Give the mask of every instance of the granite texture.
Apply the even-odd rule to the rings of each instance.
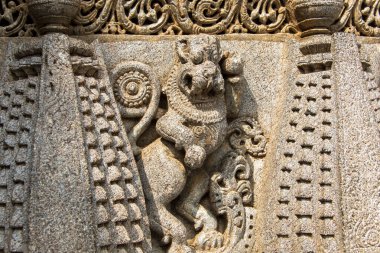
[[[89,214],[90,210],[90,187],[85,152],[82,145],[83,141],[83,134],[79,114],[74,75],[71,69],[69,49],[69,40],[67,36],[54,34],[45,37],[43,52],[41,59],[46,59],[46,63],[41,66],[41,80],[38,88],[38,103],[34,134],[34,140],[35,144],[33,150],[33,165],[30,171],[30,204],[29,215],[30,252],[39,252],[70,251],[83,252],[94,251],[94,245],[89,243],[95,239],[91,228],[92,222]]]
[[[337,105],[338,111],[339,129],[338,127],[341,154],[339,158],[342,178],[342,206],[344,217],[345,231],[344,229],[345,240],[345,244],[348,251],[374,252],[379,251],[380,245],[380,234],[378,230],[380,219],[379,211],[380,203],[379,188],[380,190],[380,161],[379,157],[380,147],[379,145],[380,141],[378,123],[369,99],[368,83],[365,76],[365,72],[359,68],[363,65],[366,69],[367,74],[370,70],[369,67],[362,63],[358,46],[354,36],[349,36],[337,33],[334,37],[335,42],[334,51],[337,60],[335,66],[337,72],[342,74],[336,76],[338,86],[337,91],[338,101]],[[346,76],[349,71],[352,75]],[[358,168],[365,167],[364,171]],[[353,88],[357,91],[352,92]]]
[[[254,252],[262,250],[269,252],[274,252],[278,249],[291,252],[307,250],[318,252],[354,252],[361,250],[360,252],[376,252],[377,227],[374,222],[378,216],[378,205],[376,201],[376,189],[378,181],[376,179],[378,156],[378,142],[369,142],[368,138],[360,137],[339,141],[346,136],[351,126],[358,131],[362,135],[364,129],[372,129],[371,141],[379,137],[377,110],[376,103],[378,95],[377,85],[378,75],[377,67],[378,65],[377,54],[369,54],[368,51],[379,52],[375,41],[366,42],[361,38],[359,51],[358,43],[350,37],[339,40],[328,36],[311,38],[299,39],[281,35],[275,37],[267,35],[255,37],[247,37],[229,36],[221,37],[221,49],[240,55],[243,66],[244,79],[241,83],[242,88],[239,111],[234,117],[241,118],[248,117],[255,118],[260,125],[264,136],[268,142],[267,154],[265,158],[247,158],[253,169],[251,179],[253,183],[252,193],[255,200],[253,205],[255,209],[254,236],[255,245],[250,246]],[[97,216],[97,212],[113,212],[110,204],[103,204],[106,211],[101,210],[99,204],[103,202],[102,197],[96,194],[101,194],[98,182],[102,182],[102,172],[97,168],[85,164],[92,164],[93,157],[92,152],[93,134],[84,129],[92,129],[86,126],[86,112],[91,104],[82,102],[78,104],[77,100],[85,95],[81,93],[82,84],[91,86],[91,79],[78,79],[78,93],[74,93],[74,100],[70,105],[78,112],[69,114],[77,117],[78,125],[82,130],[76,133],[75,142],[71,142],[72,147],[61,150],[58,157],[64,157],[62,152],[66,150],[72,152],[75,148],[76,143],[83,143],[89,147],[81,151],[76,151],[75,155],[78,159],[68,159],[72,162],[78,162],[78,173],[74,173],[70,168],[70,174],[65,173],[62,167],[59,171],[65,177],[57,181],[48,180],[46,184],[43,175],[49,172],[41,173],[37,168],[30,171],[30,174],[24,174],[31,179],[26,179],[25,187],[31,187],[30,198],[27,193],[25,203],[19,207],[24,207],[25,216],[29,222],[22,226],[19,235],[10,223],[6,226],[4,231],[13,231],[12,240],[4,238],[4,249],[17,250],[28,245],[30,251],[48,251],[48,248],[38,248],[43,246],[52,249],[57,247],[61,249],[58,242],[65,242],[60,235],[59,241],[50,231],[47,235],[40,234],[39,227],[51,217],[52,221],[46,224],[53,224],[58,234],[61,230],[68,231],[78,228],[81,232],[75,232],[75,238],[76,244],[64,245],[63,249],[70,251],[69,245],[76,252],[80,251],[87,252],[95,249],[110,250],[120,247],[116,240],[113,244],[107,244],[107,236],[103,227],[113,227],[103,221],[107,216],[91,219]],[[156,82],[163,87],[176,62],[176,54],[175,47],[176,41],[181,39],[177,37],[162,37],[154,39],[147,37],[148,41],[140,37],[118,37],[119,42],[110,42],[114,37],[99,37],[97,44],[92,43],[92,47],[98,48],[99,53],[104,60],[102,60],[105,67],[103,71],[111,82],[108,87],[109,92],[116,90],[111,86],[115,85],[116,79],[113,75],[119,63],[138,62],[142,63],[133,65],[136,69],[142,64],[146,74],[151,80]],[[338,57],[339,53],[345,51],[342,49],[333,51],[334,54],[325,53],[325,57],[317,58],[321,61],[325,60],[325,64],[332,66],[331,70],[327,69],[327,73],[306,74],[306,76],[300,76],[300,69],[302,64],[302,69],[307,67],[304,62],[308,60],[302,56],[304,51],[309,58],[315,56],[307,54],[308,50],[313,51],[313,44],[331,44],[345,48],[347,41],[352,41],[352,45],[357,48],[356,55],[352,56],[352,49],[349,50],[348,56],[341,56],[344,60]],[[337,84],[327,80],[325,76],[330,75],[332,80],[348,80],[348,77],[339,77],[338,73],[353,73],[353,71],[342,71],[335,69],[343,65],[351,67],[354,63],[344,63],[349,57],[354,59],[360,67],[355,75],[351,75],[350,79],[356,77],[358,84],[348,89],[357,91],[348,93],[354,95],[362,94],[363,101],[357,104],[364,109],[355,109],[351,112],[346,110],[351,110],[354,103],[350,102],[342,107],[343,102]],[[308,158],[312,161],[319,161],[314,170],[306,172],[304,179],[294,167],[294,178],[285,179],[280,179],[281,173],[292,176],[293,172],[285,170],[287,164],[281,165],[283,159],[277,157],[281,154],[290,157],[290,152],[296,152],[299,166],[307,166]],[[70,200],[65,202],[64,209],[52,206],[61,214],[57,216],[46,208],[43,199],[47,198],[48,203],[54,203],[52,196],[59,196],[60,192],[53,194],[57,186],[46,192],[37,189],[43,185],[47,190],[47,186],[55,182],[64,185],[65,180],[69,180],[71,187],[64,187],[63,197],[70,196]],[[161,98],[160,103],[154,117],[138,139],[137,144],[142,148],[149,146],[159,135],[153,128],[157,118],[161,118],[167,107]],[[301,219],[292,221],[293,226],[284,226],[290,234],[295,233],[287,239],[280,223],[274,223],[280,215],[282,223],[286,216],[280,204],[276,209],[280,192],[277,193],[276,188],[289,192],[282,197],[284,202],[294,194],[294,202],[290,199],[289,205],[295,205],[288,210],[295,212],[289,216]],[[317,201],[313,202],[314,207],[297,207],[297,199],[308,198],[309,194],[306,188],[296,189],[299,180],[305,180],[313,185],[311,189],[316,195],[309,195]],[[8,83],[13,78],[10,74],[6,74],[8,70],[7,66],[11,66],[12,73],[22,76],[14,63],[14,57],[6,52],[7,46],[3,47],[2,55],[10,55],[7,60],[4,56],[3,76],[4,84]],[[366,165],[358,174],[344,169],[352,160],[353,154],[349,156],[347,152],[355,148],[364,153],[356,158],[356,162],[365,161]],[[312,219],[310,225],[312,229],[310,233],[317,238],[310,241],[299,239],[299,233],[309,234],[306,226],[299,232],[297,223],[310,216],[316,215],[316,220]],[[126,139],[126,134],[130,132],[142,116],[129,117],[123,114],[123,105],[119,104],[120,115],[123,120],[126,131],[122,139]],[[324,158],[327,154],[332,158],[331,170],[323,165],[321,158],[312,158],[312,153],[308,152],[304,154],[300,153],[308,151],[308,144],[312,145],[318,155]],[[40,128],[32,124],[33,137],[28,138],[38,140],[45,131],[37,130],[46,127],[46,120]],[[22,48],[23,40],[13,38],[12,42],[7,39],[8,48]],[[146,249],[142,245],[143,252],[148,252],[150,247],[150,233],[145,226],[141,235],[145,235],[147,239]],[[153,233],[153,250],[161,253],[159,240]],[[316,109],[321,110],[321,115],[316,117],[322,121],[307,121]],[[35,88],[39,87],[41,82],[32,76],[27,78],[32,83],[28,87]],[[362,112],[367,111],[368,120],[355,120],[354,111],[360,112],[360,118],[364,117]],[[352,187],[353,180],[365,180],[360,184],[363,188],[360,193],[356,193],[360,188]],[[305,125],[296,126],[297,131],[301,131],[298,135],[290,134],[292,130],[291,122]],[[331,103],[324,98],[327,87],[335,92],[327,94],[336,102]],[[63,222],[62,219],[69,221],[83,219],[78,225],[65,227],[69,222]],[[325,220],[322,224],[317,220],[318,217],[334,220],[334,225],[327,225]],[[315,138],[302,133],[310,131],[315,127],[318,134]],[[354,121],[365,123],[370,125],[357,128],[350,124]],[[78,188],[74,188],[75,194],[68,194],[75,180],[79,180]],[[363,202],[361,211],[356,209],[356,201],[352,198],[358,198]],[[112,172],[113,168],[108,166],[108,175],[110,181],[113,174],[117,177],[118,172]],[[47,144],[41,145],[42,141],[37,141],[33,149],[46,148]],[[10,185],[10,181],[6,181],[6,189],[12,189],[17,186],[19,181]],[[309,87],[304,91],[298,89],[300,80]],[[6,102],[10,91],[6,91],[7,84],[2,90],[5,97],[2,101]],[[184,222],[186,229],[189,233],[190,238],[193,233],[190,224]],[[288,109],[292,114],[306,113],[303,119],[298,116],[292,116],[287,114]],[[74,211],[73,215],[83,217],[74,219],[68,214],[78,208],[82,211]],[[37,212],[45,213],[41,221],[37,222]],[[319,232],[325,236],[325,242],[317,240]],[[319,207],[322,195],[326,201],[323,208]],[[144,177],[141,170],[136,177],[137,182]],[[18,175],[18,167],[13,167],[11,174]],[[94,109],[95,116],[99,113],[96,104],[90,106]],[[53,121],[62,124],[69,124],[66,116],[64,121]],[[18,213],[14,208],[20,205],[17,201],[12,206],[12,211]],[[330,186],[332,188],[326,193],[319,190]],[[331,199],[333,209],[325,209]],[[100,202],[92,202],[92,196],[98,197]],[[313,83],[322,90],[314,92]],[[81,68],[74,67],[73,72],[78,74]],[[3,136],[4,144],[9,142],[9,137]],[[112,183],[104,188],[112,192]],[[301,102],[306,104],[299,104],[297,94],[301,94]],[[39,199],[37,203],[33,196],[38,192]],[[371,149],[362,149],[365,145],[373,145]],[[38,241],[45,242],[53,240],[52,244],[38,243]],[[356,140],[351,148],[348,148],[351,140]],[[38,46],[39,41],[35,39],[32,45]],[[100,124],[99,133],[99,138],[103,138]],[[74,209],[70,209],[69,202],[73,201]],[[148,188],[144,187],[144,194],[149,194]],[[4,133],[9,132],[5,124],[3,129]],[[367,224],[363,217],[367,217],[371,222]],[[67,75],[65,75],[65,88],[68,83]],[[63,210],[67,210],[67,216],[62,216]],[[336,38],[341,38],[345,34],[337,34]],[[326,119],[330,120],[329,126],[324,123]],[[90,37],[85,39],[90,42],[95,40]],[[115,106],[120,101],[116,95]],[[80,207],[74,203],[82,203],[84,207]],[[371,173],[366,174],[371,168],[375,169]],[[365,212],[356,215],[351,212]],[[34,153],[33,158],[37,153],[29,150],[30,154]],[[373,163],[372,167],[368,165],[369,160]],[[146,50],[152,46],[154,51]],[[371,154],[372,158],[363,158]],[[38,66],[35,71],[42,71]],[[10,114],[7,114],[10,119],[14,117]],[[281,184],[286,179],[287,185]],[[339,86],[343,88],[346,81]],[[39,107],[31,110],[37,112]],[[294,155],[288,160],[292,162]],[[369,179],[365,179],[366,175],[370,175]],[[109,155],[104,153],[106,160]],[[197,36],[188,38],[194,40]],[[39,114],[33,114],[34,119]],[[7,147],[3,152],[9,152]],[[295,188],[289,191],[287,187]],[[298,107],[301,111],[293,110]],[[8,51],[15,52],[15,50],[8,49]],[[341,113],[348,113],[343,117]],[[274,171],[279,168],[280,173]],[[84,237],[77,237],[80,233]],[[92,245],[91,241],[98,241]],[[66,130],[63,136],[67,137]],[[327,176],[323,173],[332,173]],[[324,48],[330,50],[331,46]],[[322,78],[320,79],[309,79],[307,78]],[[40,97],[36,92],[35,97]],[[293,145],[292,138],[296,141]],[[318,153],[323,151],[323,156]],[[317,225],[319,230],[314,230]],[[87,54],[84,50],[81,54]],[[136,159],[140,159],[138,153]],[[325,216],[321,210],[325,210]],[[352,217],[358,217],[357,221]],[[268,226],[274,228],[268,230]],[[360,87],[361,93],[357,92]],[[312,103],[315,99],[317,104]],[[297,149],[291,148],[290,144]],[[76,197],[84,200],[79,201]],[[71,64],[76,61],[72,59]],[[292,63],[299,61],[296,65]],[[69,142],[57,142],[61,143],[71,143]],[[349,150],[341,153],[347,148]],[[61,221],[55,219],[60,217]],[[297,89],[292,88],[293,84]],[[89,75],[84,72],[84,76]],[[7,107],[2,107],[4,111]],[[103,110],[108,110],[105,106]],[[294,144],[299,145],[299,149]],[[372,196],[367,198],[362,196]],[[365,202],[366,198],[370,202]],[[100,203],[94,205],[90,203]],[[346,239],[349,243],[344,243]],[[98,68],[102,65],[97,64]],[[288,125],[290,129],[286,130]],[[57,140],[58,137],[51,140]],[[146,216],[146,225],[148,216]],[[60,41],[64,41],[63,37]],[[22,83],[25,81],[17,81]],[[370,152],[364,150],[372,150]]]
[[[189,1],[155,2],[131,1],[28,0],[24,1],[2,1],[0,8],[0,87],[0,252],[82,252],[231,253],[236,252],[375,253],[380,251],[380,39],[368,37],[378,35],[378,1],[330,0]],[[146,35],[98,35],[94,33],[129,33]],[[252,35],[242,34],[212,35],[216,33],[241,33],[277,33]],[[19,38],[4,38],[16,34]],[[21,38],[25,35],[38,38]]]

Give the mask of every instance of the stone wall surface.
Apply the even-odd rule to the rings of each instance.
[[[380,77],[380,1],[354,0],[188,0],[184,1],[66,0],[0,0],[0,252],[62,252],[251,253],[324,253],[380,253]]]

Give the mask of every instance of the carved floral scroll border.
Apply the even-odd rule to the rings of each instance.
[[[287,0],[82,0],[80,12],[72,24],[72,33],[77,35],[98,34],[133,34],[144,35],[167,34],[195,34],[202,33],[213,34],[246,33],[297,33],[298,30],[287,8]],[[346,7],[334,28],[337,31],[344,31],[366,36],[380,36],[380,0],[346,0]],[[32,20],[29,16],[25,0],[0,0],[0,37],[21,36],[34,36],[38,35]]]

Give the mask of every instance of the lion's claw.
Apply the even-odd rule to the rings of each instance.
[[[214,230],[210,230],[206,231],[202,230],[201,232],[197,234],[193,240],[192,245],[193,246],[201,250],[209,250],[221,248],[223,245],[223,236],[224,235],[219,232]]]

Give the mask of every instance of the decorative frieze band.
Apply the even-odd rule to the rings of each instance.
[[[331,19],[327,25],[334,31],[344,31],[366,36],[380,36],[380,0],[328,0],[232,0],[156,0],[152,1],[136,0],[82,0],[79,13],[71,24],[71,34],[81,35],[94,34],[136,34],[143,35],[170,34],[196,34],[200,33],[215,34],[244,33],[298,33],[309,22],[301,19],[314,16],[324,19],[316,22],[326,22],[326,19]],[[27,0],[0,0],[0,37],[21,36],[39,36],[33,19],[29,16]],[[340,13],[340,17],[334,17],[333,13]],[[313,8],[309,8],[312,4]]]

